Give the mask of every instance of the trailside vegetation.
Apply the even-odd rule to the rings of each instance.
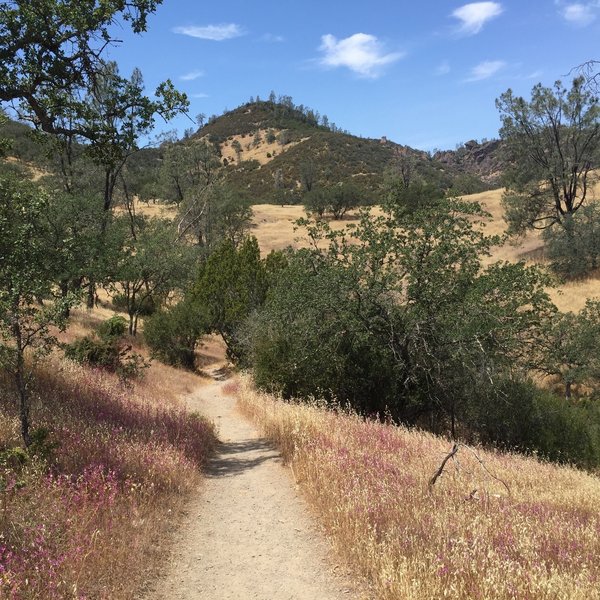
[[[528,228],[543,229],[554,226],[564,226],[589,199],[589,190],[598,176],[596,172],[600,159],[600,106],[598,97],[587,87],[584,77],[577,77],[569,90],[558,80],[552,89],[538,84],[532,90],[530,100],[515,96],[510,89],[497,99],[496,104],[502,119],[501,133],[509,167],[505,175],[507,190],[504,200],[507,221],[511,232],[519,233]]]

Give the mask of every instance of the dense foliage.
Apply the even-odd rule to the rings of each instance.
[[[485,237],[472,220],[483,215],[478,206],[445,199],[426,209],[409,212],[389,208],[380,218],[363,211],[359,225],[349,231],[331,231],[325,223],[309,224],[314,241],[325,238],[329,247],[299,251],[289,257],[289,265],[270,290],[264,308],[253,318],[249,346],[258,383],[282,391],[285,396],[323,396],[349,403],[363,412],[390,412],[398,419],[456,433],[458,423],[468,423],[472,410],[474,390],[487,390],[478,400],[494,403],[502,394],[499,382],[505,380],[536,343],[539,323],[554,310],[543,288],[546,280],[538,270],[519,264],[495,264],[483,269],[482,260],[495,239]]]
[[[583,77],[574,80],[570,89],[566,89],[559,80],[551,89],[538,84],[532,90],[530,101],[515,96],[510,88],[495,102],[502,118],[501,134],[509,166],[505,179],[508,187],[505,198],[506,218],[513,232],[520,232],[527,228],[543,229],[555,225],[563,225],[588,201],[588,192],[597,177],[595,170],[600,165],[600,106],[598,97],[589,89]]]

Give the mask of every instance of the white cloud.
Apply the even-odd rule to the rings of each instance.
[[[461,23],[459,31],[463,35],[473,35],[479,33],[486,22],[502,14],[503,8],[500,3],[487,1],[488,2],[477,2],[464,5],[453,11],[452,16],[458,19]]]
[[[434,72],[436,76],[441,76],[446,75],[451,72],[451,68],[449,63],[446,59],[443,62],[438,65]]]
[[[205,93],[193,93],[195,94],[190,94],[190,97],[197,99],[209,98],[209,95]]]
[[[468,82],[480,81],[491,77],[506,66],[506,62],[499,60],[493,61],[484,61],[472,68],[470,76],[465,80]]]
[[[572,3],[561,6],[561,16],[568,22],[577,26],[584,27],[592,23],[597,18],[597,11],[600,6],[600,2],[590,2],[586,3]]]
[[[201,70],[195,70],[180,76],[180,79],[184,81],[193,81],[203,76],[204,76],[204,72]]]
[[[243,36],[244,32],[238,24],[230,23],[228,24],[211,25],[201,26],[181,26],[173,28],[174,33],[185,35],[196,38],[217,41],[221,41]]]
[[[259,38],[259,42],[260,41],[268,43],[281,43],[285,41],[285,40],[284,36],[267,33],[265,34]]]
[[[329,34],[322,36],[322,43],[319,49],[324,55],[319,62],[325,67],[346,67],[363,77],[375,78],[379,76],[383,67],[392,63],[402,58],[405,54],[396,52],[384,54],[382,45],[375,36],[362,33],[357,33],[346,38],[338,40],[333,35]]]

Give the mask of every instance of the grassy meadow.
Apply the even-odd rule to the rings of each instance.
[[[307,247],[308,241],[302,229],[297,228],[295,224],[297,220],[307,216],[302,205],[292,205],[258,204],[253,206],[254,215],[252,233],[257,237],[263,256],[274,250],[281,250],[291,245],[296,248]],[[538,232],[531,232],[520,238],[506,242],[493,250],[492,256],[485,260],[485,264],[498,260],[511,262],[524,261],[529,264],[544,263],[543,242]],[[600,295],[600,279],[596,276],[580,280],[558,283],[554,289],[549,290],[551,298],[561,311],[579,311],[585,304],[586,299]],[[503,189],[498,189],[463,197],[465,200],[478,201],[491,216],[486,223],[485,230],[488,235],[503,235],[507,229],[503,216],[502,199]],[[328,221],[333,229],[340,229],[349,224],[357,223],[356,210],[342,220],[334,220]],[[600,184],[590,191],[592,200],[596,200],[600,195]],[[378,208],[373,208],[375,215]]]
[[[327,410],[318,406],[283,401],[256,391],[246,377],[236,388],[241,408],[282,451],[299,485],[339,553],[371,586],[370,597],[386,600],[421,600],[426,598],[489,599],[600,599],[600,479],[572,468],[542,462],[533,457],[462,447],[432,487],[429,482],[452,447],[451,441],[427,433],[363,419],[355,415]]]
[[[3,398],[0,416],[0,473],[3,487],[0,491],[0,598],[29,599],[88,598],[129,599],[137,596],[162,562],[187,497],[201,482],[200,470],[215,445],[216,434],[212,424],[185,410],[179,396],[188,392],[199,382],[197,377],[154,362],[143,379],[124,384],[114,374],[76,365],[57,356],[37,368],[33,389],[32,415],[36,430],[33,447],[27,454],[20,450],[19,419],[13,403]],[[108,311],[75,311],[73,326],[62,339],[69,340],[88,332]],[[11,393],[11,382],[1,381],[0,394]]]

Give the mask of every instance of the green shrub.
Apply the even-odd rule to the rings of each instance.
[[[551,263],[552,269],[558,274],[568,279],[574,279],[586,276],[600,265],[600,207],[597,202],[580,208],[572,217],[566,217],[562,225],[558,224],[544,231],[544,238],[546,242],[546,253]]]
[[[600,464],[600,404],[595,400],[577,401],[569,401],[548,391],[541,390],[530,381],[508,380],[498,384],[499,392],[492,398],[483,398],[483,394],[476,395],[474,399],[474,411],[471,415],[471,426],[476,430],[482,441],[506,448],[535,453],[553,461],[571,463],[584,468],[598,468]]]
[[[110,339],[123,337],[127,331],[127,320],[123,317],[119,315],[114,315],[99,325],[98,330],[99,336],[104,339]]]
[[[204,317],[192,303],[185,300],[171,308],[159,311],[154,315],[146,320],[144,324],[144,335],[146,342],[150,348],[153,356],[168,364],[194,370],[195,364],[195,350],[200,336],[208,331]]]
[[[138,312],[139,316],[149,316],[155,313],[157,309],[157,302],[150,296],[143,299],[140,303]],[[129,308],[125,294],[117,294],[112,299],[112,304],[115,309],[120,311],[127,312]]]
[[[82,338],[64,346],[65,356],[69,359],[79,363],[101,367],[113,371],[117,369],[119,351],[117,345],[106,339],[97,339],[91,336],[86,336]]]
[[[130,351],[132,347],[123,343],[123,337],[127,329],[127,321],[122,317],[116,315],[101,324],[98,328],[97,335],[86,336],[69,344],[64,344],[63,349],[66,357],[75,362],[104,369],[116,373],[123,379],[128,379],[141,376],[144,370],[148,365],[141,355]]]

